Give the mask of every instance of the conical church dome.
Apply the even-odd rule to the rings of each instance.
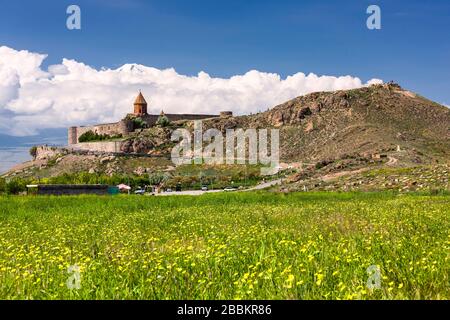
[[[147,113],[147,103],[144,97],[140,91],[139,93],[135,100],[134,105],[134,114],[137,115],[146,115]]]
[[[144,97],[140,91],[139,93],[135,100],[134,104],[147,105],[147,103]]]

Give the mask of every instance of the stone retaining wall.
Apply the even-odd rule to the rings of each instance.
[[[98,142],[91,142],[79,143],[70,145],[70,148],[74,150],[79,150],[94,151],[108,153],[121,153],[121,146],[122,146],[124,142],[122,141],[102,141]]]

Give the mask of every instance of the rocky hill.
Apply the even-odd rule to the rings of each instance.
[[[353,157],[373,158],[380,154],[385,154],[401,150],[402,162],[407,164],[416,163],[431,163],[450,159],[450,109],[403,89],[395,84],[385,84],[344,91],[314,93],[296,98],[257,115],[237,117],[230,119],[211,119],[205,126],[223,129],[236,127],[250,128],[276,127],[280,129],[281,159],[287,162],[295,162],[299,161],[314,162]]]
[[[204,129],[216,128],[225,133],[225,129],[246,128],[278,128],[280,132],[280,156],[284,166],[293,172],[289,179],[293,186],[304,187],[299,181],[326,178],[341,173],[346,176],[360,173],[368,169],[412,167],[435,165],[445,165],[450,163],[450,109],[404,89],[395,83],[390,83],[351,90],[331,92],[318,92],[299,97],[257,114],[244,116],[208,119],[203,121]],[[174,144],[170,140],[171,132],[178,127],[192,128],[192,121],[178,121],[165,128],[156,127],[139,130],[127,138],[121,149],[127,156],[118,156],[112,161],[103,159],[112,155],[102,154],[76,154],[66,151],[47,155],[9,172],[6,177],[26,175],[54,176],[62,173],[83,171],[87,171],[110,175],[119,172],[123,174],[141,174],[165,169],[173,165],[167,157]],[[133,156],[134,152],[162,158],[157,159]],[[314,181],[309,187],[316,185]]]

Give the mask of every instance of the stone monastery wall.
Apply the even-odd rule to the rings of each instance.
[[[69,147],[75,150],[81,150],[92,151],[108,153],[121,153],[121,147],[123,143],[122,141],[103,141],[99,142],[89,142],[74,144]]]
[[[116,123],[101,124],[92,126],[74,127],[70,127],[68,130],[68,145],[77,147],[86,150],[90,147],[99,148],[106,148],[105,152],[116,152],[117,147],[116,142],[105,142],[101,145],[90,143],[83,143],[83,147],[79,142],[79,137],[83,134],[89,131],[99,134],[110,135],[108,136],[119,135],[126,136],[134,130],[132,121],[128,117]],[[147,102],[140,91],[134,103],[134,113],[129,115],[140,118],[150,127],[155,125],[160,115],[150,114],[147,113]],[[215,118],[221,116],[231,116],[232,112],[228,111],[224,111],[217,115],[193,114],[164,114],[170,121],[189,120],[198,120],[210,118]],[[103,151],[96,149],[90,149],[88,150]]]
[[[122,121],[115,123],[103,124],[91,126],[75,127],[70,127],[68,133],[68,145],[78,144],[79,142],[78,140],[81,135],[89,131],[99,134],[104,134],[112,136],[112,135],[116,135],[120,134],[125,135],[129,134],[132,130],[132,124],[126,121],[122,120]]]

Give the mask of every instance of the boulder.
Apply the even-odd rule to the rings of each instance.
[[[106,156],[108,157],[104,157],[100,159],[100,163],[102,164],[115,160],[115,157],[113,156]]]
[[[297,114],[296,118],[299,119],[303,119],[307,116],[312,114],[312,112],[310,108],[308,107],[302,107],[297,113]]]

